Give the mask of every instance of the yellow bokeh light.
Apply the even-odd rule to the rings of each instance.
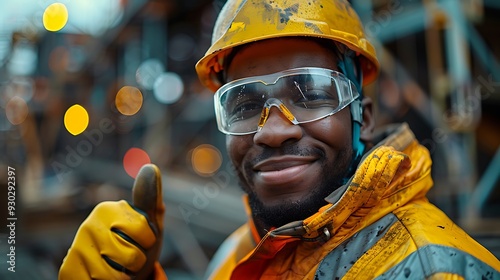
[[[220,152],[215,146],[204,144],[197,147],[193,150],[191,158],[192,166],[196,173],[202,176],[208,176],[212,175],[219,169],[222,164],[222,157]]]
[[[118,92],[115,98],[115,104],[118,111],[124,115],[130,116],[135,114],[139,111],[142,106],[143,101],[143,97],[141,92],[138,88],[130,86],[123,86]]]
[[[10,99],[6,105],[5,111],[7,119],[14,125],[18,125],[24,122],[28,115],[29,111],[27,103],[21,97],[15,96]]]
[[[68,109],[65,114],[64,119],[64,123],[67,130],[73,135],[77,135],[83,132],[87,127],[89,123],[89,116],[85,108],[84,109],[81,105],[75,104]]]
[[[46,30],[55,32],[61,30],[66,24],[68,20],[68,11],[65,5],[61,3],[53,3],[46,8],[43,14],[43,24]]]

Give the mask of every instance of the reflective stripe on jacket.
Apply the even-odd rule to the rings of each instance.
[[[431,160],[428,150],[419,144],[407,125],[403,124],[394,129],[392,133],[366,154],[351,180],[325,199],[330,202],[309,218],[288,224],[271,231],[259,241],[256,236],[252,221],[238,229],[223,243],[214,258],[209,269],[211,279],[426,279],[500,279],[500,261],[456,225],[441,211],[427,200],[426,195],[433,184],[431,177]]]

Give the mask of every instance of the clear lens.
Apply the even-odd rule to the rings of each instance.
[[[263,109],[268,112],[271,106],[275,106],[281,110],[295,124],[310,122],[329,116],[344,108],[359,96],[353,84],[341,73],[328,69],[307,67],[294,69],[268,75],[242,79],[230,82],[219,89],[215,95],[215,110],[219,128],[223,133],[239,135],[257,132],[259,126],[263,126]],[[295,121],[289,116],[290,112],[293,116]]]

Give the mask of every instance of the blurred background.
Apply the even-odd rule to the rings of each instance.
[[[246,220],[239,189],[225,151],[225,137],[217,131],[213,112],[212,93],[201,87],[193,67],[210,45],[212,26],[225,0],[69,0],[57,2],[50,0],[3,0],[0,4],[0,171],[0,221],[7,221],[7,167],[15,168],[16,188],[16,274],[8,273],[6,261],[8,228],[0,225],[0,279],[56,279],[58,269],[78,227],[96,204],[105,200],[129,199],[134,178],[141,164],[151,162],[157,164],[163,172],[164,198],[167,207],[165,241],[160,261],[167,269],[169,279],[201,279],[211,257],[223,239]],[[483,245],[500,257],[500,64],[500,39],[497,34],[500,23],[500,0],[351,0],[364,23],[367,34],[374,39],[382,68],[379,80],[365,90],[375,100],[378,126],[396,122],[407,122],[432,155],[435,186],[428,195],[430,199]]]

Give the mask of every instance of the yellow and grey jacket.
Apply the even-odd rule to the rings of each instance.
[[[237,230],[221,245],[209,268],[209,279],[500,279],[500,261],[455,224],[441,211],[427,200],[426,195],[433,184],[431,176],[431,160],[428,150],[418,143],[408,126],[404,124],[393,128],[393,132],[365,155],[350,181],[326,198],[328,204],[307,219],[288,224],[269,232],[262,238],[258,237],[252,220]]]

